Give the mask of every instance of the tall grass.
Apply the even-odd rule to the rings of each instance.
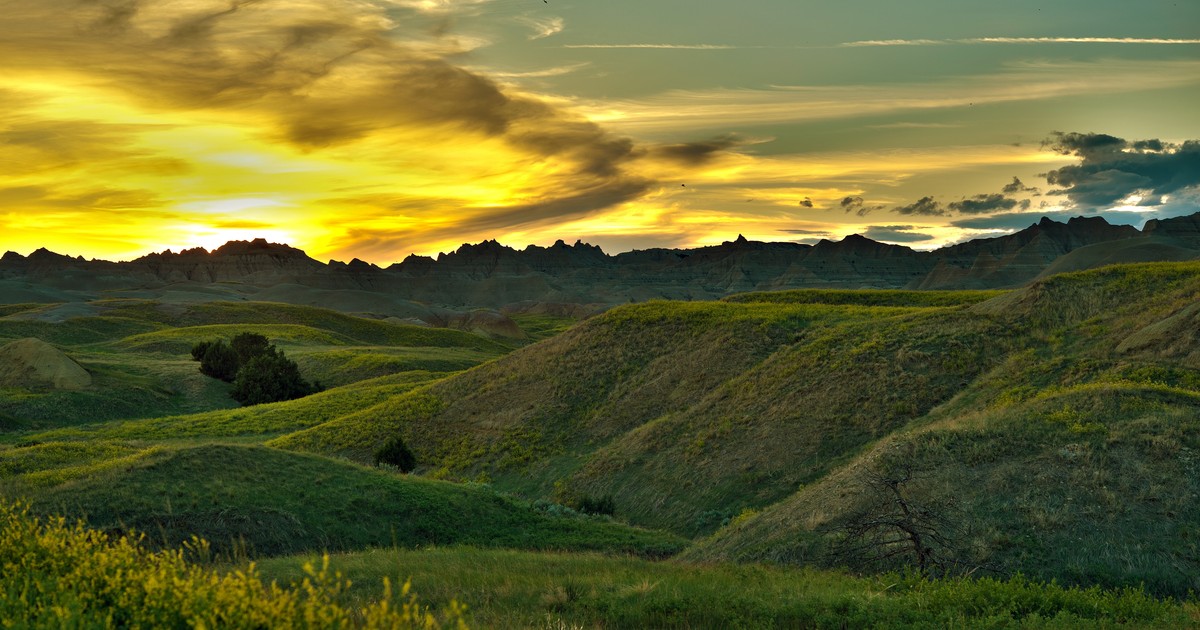
[[[1023,578],[927,580],[915,575],[887,574],[860,578],[838,571],[749,565],[660,562],[592,554],[539,553],[454,547],[416,550],[379,550],[331,556],[330,565],[365,587],[353,587],[341,595],[346,606],[361,606],[373,601],[377,594],[370,586],[386,576],[395,582],[409,580],[434,607],[456,600],[466,605],[474,625],[491,628],[661,628],[718,629],[827,628],[1188,628],[1200,621],[1196,604],[1156,599],[1137,588],[1111,590],[1070,588]],[[317,561],[315,556],[273,558],[262,563],[263,574],[283,581],[301,577],[300,563]]]
[[[182,549],[151,552],[144,549],[136,536],[109,537],[58,518],[37,518],[20,505],[0,503],[0,625],[7,627],[82,628],[344,628],[429,629],[443,627],[464,628],[460,609],[453,603],[437,614],[417,602],[407,583],[395,594],[385,580],[379,602],[352,609],[337,602],[350,583],[339,574],[330,572],[326,563],[304,565],[301,577],[288,588],[262,579],[253,564],[242,570],[222,573],[189,562],[187,556],[205,556],[206,544],[195,539]]]

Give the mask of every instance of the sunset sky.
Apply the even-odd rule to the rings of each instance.
[[[42,245],[60,253],[112,259],[258,237],[291,244],[322,260],[359,258],[382,264],[492,238],[511,246],[582,240],[615,252],[652,247],[695,247],[736,238],[809,242],[852,234],[924,248],[1021,229],[1039,219],[1099,213],[1112,222],[1139,225],[1151,217],[1200,212],[1200,2],[1193,0],[908,0],[736,0],[0,0],[0,248],[25,254]]]

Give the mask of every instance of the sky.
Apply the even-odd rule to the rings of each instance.
[[[110,260],[256,238],[290,244],[321,260],[358,258],[383,265],[492,238],[516,248],[582,240],[614,253],[635,249],[713,245],[736,238],[809,243],[854,234],[922,249],[1012,232],[1048,217],[1096,215],[1124,225],[1200,211],[1200,3],[1193,0],[841,0],[737,0],[0,0],[0,249],[26,254],[37,248]]]

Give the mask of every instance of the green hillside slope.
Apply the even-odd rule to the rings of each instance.
[[[474,334],[357,317],[325,309],[284,304],[244,302],[168,303],[143,300],[103,300],[61,305],[19,305],[0,313],[0,344],[30,336],[55,345],[92,374],[92,386],[70,392],[31,384],[0,384],[0,430],[33,430],[118,419],[150,418],[225,409],[237,406],[228,396],[229,386],[200,374],[189,353],[196,342],[231,337],[244,331],[265,335],[296,360],[305,376],[329,388],[401,372],[451,372],[469,368],[511,351],[512,347]],[[310,425],[299,419],[292,429]]]
[[[951,568],[1032,574],[1073,583],[1150,584],[1156,591],[1179,593],[1198,587],[1194,499],[1198,497],[1193,455],[1200,446],[1195,399],[1200,376],[1200,263],[1127,265],[1056,276],[1008,293],[791,292],[742,295],[719,303],[651,303],[617,308],[547,341],[386,402],[367,413],[347,416],[275,440],[278,447],[365,459],[385,438],[399,433],[414,449],[426,475],[486,479],[503,489],[569,503],[611,496],[619,517],[693,536],[717,533],[688,553],[693,558],[855,565],[845,551],[849,528],[875,500],[862,491],[870,471],[907,470],[913,477],[907,491],[919,502],[952,507],[958,515]],[[910,453],[902,466],[881,454]],[[892,565],[913,562],[898,550]]]
[[[674,536],[587,517],[556,514],[481,488],[411,477],[323,458],[254,446],[208,445],[180,448],[154,447],[141,449],[113,442],[94,441],[86,443],[50,443],[0,450],[0,493],[9,498],[25,497],[38,512],[84,518],[91,527],[109,531],[140,530],[158,545],[175,546],[195,535],[209,540],[216,551],[272,555],[310,550],[345,550],[369,547],[462,544],[533,549],[618,551],[653,556],[669,555],[681,550],[684,541]]]

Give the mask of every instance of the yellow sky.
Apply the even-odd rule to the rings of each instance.
[[[1017,175],[1027,181],[1077,159],[1030,141],[926,142],[779,150],[788,126],[861,120],[858,127],[944,131],[965,125],[967,108],[1098,94],[1117,81],[1129,91],[1166,90],[1195,85],[1200,63],[1184,59],[1010,64],[971,77],[922,78],[895,85],[771,86],[755,89],[664,90],[657,94],[616,98],[564,93],[545,81],[592,63],[482,70],[479,61],[506,42],[503,30],[455,30],[454,11],[482,19],[486,7],[501,7],[497,23],[536,31],[513,41],[561,37],[571,23],[517,12],[508,0],[445,2],[294,0],[87,2],[16,1],[0,26],[0,210],[3,248],[24,253],[42,245],[63,253],[113,259],[259,237],[300,247],[318,259],[358,257],[385,265],[411,253],[432,254],[491,237],[513,246],[583,238],[614,252],[633,247],[712,245],[740,234],[763,240],[816,239],[887,226],[909,243],[928,248],[993,230],[955,226],[947,213],[924,216],[886,214],[936,189],[949,200],[997,190]],[[1030,191],[1024,203],[1049,212],[1066,209],[1064,197],[1035,199]],[[861,198],[858,214],[843,202]]]

